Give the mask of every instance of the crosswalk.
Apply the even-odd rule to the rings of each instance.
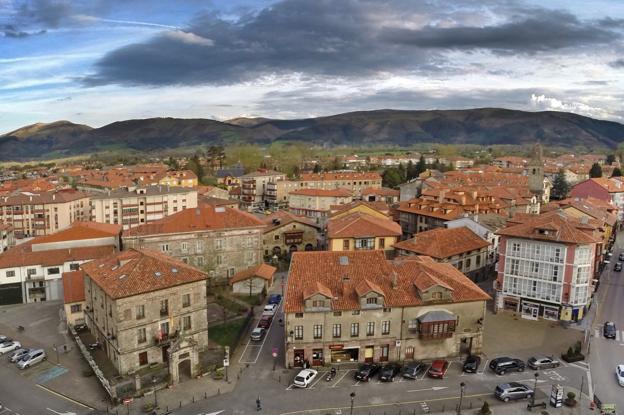
[[[616,334],[615,339],[616,342],[624,341],[624,330],[616,330]],[[599,338],[604,338],[603,331],[603,330],[596,328],[594,333],[594,337]]]

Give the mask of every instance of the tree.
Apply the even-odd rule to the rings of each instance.
[[[620,177],[622,176],[622,172],[620,168],[619,167],[615,167],[612,173],[611,177]]]
[[[401,163],[400,163],[397,170],[401,179],[401,182],[403,182],[406,180],[407,174],[405,166]]]
[[[421,173],[425,172],[427,167],[426,164],[425,159],[423,155],[421,155],[419,161],[416,166],[416,173],[415,177],[418,177]]]
[[[321,168],[320,163],[316,163],[314,166],[313,171],[313,173],[319,173],[321,172]]]
[[[615,155],[613,154],[609,154],[606,159],[606,163],[609,165],[613,165],[611,164],[615,162]]]
[[[601,166],[597,163],[594,163],[591,168],[589,172],[590,179],[591,178],[598,178],[602,177],[602,170]]]
[[[561,200],[566,198],[570,188],[569,184],[567,183],[563,169],[560,169],[553,181],[553,186],[551,190],[551,195],[553,199]]]
[[[180,166],[178,161],[177,159],[170,156],[166,163],[171,169],[175,171],[180,170]]]
[[[408,181],[416,177],[417,177],[417,172],[416,167],[412,161],[413,160],[409,160],[407,165],[406,172],[406,180]]]
[[[203,183],[202,182],[204,176],[204,172],[203,167],[199,158],[199,155],[196,153],[188,162],[185,168],[192,171],[196,174],[199,183]]]
[[[402,179],[398,169],[394,168],[389,168],[384,171],[382,175],[382,186],[391,188],[395,188],[402,183]]]

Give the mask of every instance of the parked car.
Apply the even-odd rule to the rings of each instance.
[[[525,364],[522,360],[514,358],[506,357],[498,357],[500,358],[493,359],[490,363],[490,367],[494,373],[498,375],[502,375],[509,371],[516,370],[514,371],[523,372],[525,368]]]
[[[413,361],[415,362],[410,362],[404,365],[402,371],[402,377],[410,379],[416,379],[425,370],[426,366],[423,362],[419,361]]]
[[[260,320],[257,326],[257,327],[269,330],[267,329],[270,327],[272,320],[272,316],[267,315],[263,315]]]
[[[438,360],[434,360],[431,365],[428,371],[429,377],[443,379],[447,371],[450,363],[446,360],[440,359]]]
[[[535,356],[528,359],[527,363],[530,368],[536,370],[542,369],[555,368],[560,366],[560,361],[551,356]]]
[[[87,325],[83,323],[82,324],[78,324],[74,326],[74,330],[77,332],[81,332],[87,329]]]
[[[47,358],[45,351],[42,349],[37,349],[32,351],[17,362],[18,369],[26,369],[43,361]]]
[[[618,258],[620,262],[621,261],[624,261],[624,252],[623,252],[621,253],[620,253]]]
[[[270,305],[272,304],[279,305],[281,301],[282,297],[280,294],[271,294],[268,299],[268,304]]]
[[[361,381],[369,381],[380,369],[380,365],[373,363],[367,363],[360,365],[358,369],[355,373],[354,378]]]
[[[531,388],[524,384],[516,382],[511,382],[509,383],[501,384],[496,387],[495,392],[495,396],[502,401],[507,402],[511,400],[515,400],[529,398],[533,396],[534,392]]]
[[[9,360],[11,363],[15,363],[31,351],[31,349],[27,348],[21,348],[12,352],[9,356]]]
[[[1,344],[0,345],[0,354],[3,354],[14,351],[20,348],[21,348],[21,344],[17,341],[11,341],[9,342],[5,342]]]
[[[477,372],[481,362],[481,358],[479,356],[475,355],[469,355],[466,359],[463,366],[463,371],[466,373],[475,373]]]
[[[13,339],[9,337],[2,335],[0,335],[0,344],[11,342],[13,341]]]
[[[311,382],[315,379],[318,374],[317,370],[309,369],[304,369],[297,374],[294,380],[294,386],[305,388],[310,385]]]
[[[274,315],[277,310],[278,306],[277,304],[267,304],[266,306],[265,304],[263,311],[263,316],[264,314],[269,315]]]
[[[618,382],[619,385],[624,387],[624,364],[620,365],[619,364],[616,368],[616,375]]]
[[[603,332],[603,336],[606,338],[612,339],[616,339],[616,327],[614,322],[606,322],[604,323]]]
[[[264,337],[266,333],[266,329],[265,329],[261,327],[256,327],[252,332],[250,336],[251,340],[254,341],[261,341]]]
[[[396,376],[400,373],[401,369],[400,364],[396,363],[387,363],[380,369],[379,376],[379,381],[389,382],[393,382]]]
[[[617,262],[614,267],[614,271],[617,272],[621,272],[622,270],[622,264],[621,262]]]

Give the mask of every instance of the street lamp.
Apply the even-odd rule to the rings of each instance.
[[[531,403],[533,407],[535,404],[535,396],[537,392],[537,386],[539,374],[537,371],[534,374],[534,378],[535,378],[533,394],[531,399]]]
[[[154,394],[154,407],[157,408],[158,408],[157,395],[156,387],[157,379],[154,375],[152,378],[152,379]]]
[[[354,399],[356,395],[355,392],[351,392],[350,395],[351,400],[350,409],[350,415],[353,415]]]
[[[457,408],[457,414],[460,415],[461,415],[461,412],[463,397],[465,390],[466,383],[462,382],[460,384],[460,397],[459,404]]]

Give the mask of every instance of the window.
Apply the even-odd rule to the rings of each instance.
[[[136,308],[136,319],[141,319],[145,318],[145,306],[143,305],[138,305]]]
[[[379,241],[379,249],[385,249],[385,238],[380,238]]]
[[[471,265],[471,258],[467,258],[466,261],[466,269],[469,270]]]
[[[457,269],[461,271],[463,268],[463,261],[459,261],[457,264]]]
[[[161,244],[161,251],[164,252],[169,252],[169,245],[167,244]]]
[[[142,352],[138,354],[139,361],[139,365],[142,366],[147,365],[148,363],[148,356],[147,352]]]
[[[343,241],[343,250],[348,251],[350,248],[350,240],[346,239],[344,240]]]
[[[13,277],[17,276],[16,275],[15,271],[6,271],[6,277],[8,278]]]
[[[383,308],[383,312],[385,313],[393,311],[392,310],[392,308]]]
[[[137,330],[137,341],[139,344],[144,343],[147,341],[146,333],[146,329],[145,328],[141,328]]]
[[[189,294],[184,294],[182,297],[182,307],[189,307],[191,304],[191,295]]]
[[[386,335],[390,334],[390,321],[382,321],[382,335]]]
[[[215,242],[215,249],[220,250],[222,250],[224,246],[223,241],[222,239],[216,239]]]
[[[36,269],[34,268],[30,268],[28,269],[27,270],[27,276],[29,277],[36,274]]]
[[[359,335],[359,323],[352,323],[351,326],[351,337],[358,337]]]
[[[183,329],[186,330],[190,330],[191,328],[191,316],[184,316],[183,319]]]
[[[196,243],[196,250],[198,253],[202,253],[204,249],[204,245],[203,240],[198,240]]]
[[[77,271],[79,268],[79,264],[77,263],[74,263],[70,264],[70,270],[73,271]]]
[[[196,258],[196,262],[197,266],[201,266],[200,267],[204,265],[204,258],[203,256],[199,256],[197,257]]]
[[[352,310],[352,315],[360,315],[360,311],[358,310],[354,310],[353,312]]]
[[[71,313],[78,313],[82,311],[82,305],[80,304],[73,304],[75,305],[71,305],[70,308]]]
[[[340,311],[336,311],[332,314],[337,317],[338,317],[342,316],[342,312]]]
[[[377,304],[377,302],[378,298],[376,297],[370,297],[366,299],[366,303],[369,304]]]
[[[188,246],[187,242],[182,242],[181,244],[181,248],[182,252],[187,252],[188,250]]]
[[[303,318],[303,313],[295,313],[295,318]]]
[[[512,243],[512,252],[516,253],[520,252],[520,244],[518,243]]]
[[[160,315],[163,316],[167,316],[169,311],[168,308],[168,300],[166,299],[160,301]]]
[[[511,262],[511,269],[510,274],[513,275],[519,275],[519,260],[517,259],[512,259]]]
[[[366,335],[369,336],[374,336],[375,328],[375,323],[373,322],[368,322],[367,325],[367,330]]]
[[[451,337],[455,330],[456,324],[456,320],[451,320],[447,321],[441,321],[422,323],[420,324],[419,329],[420,337],[429,338],[438,338]]]
[[[480,267],[481,263],[481,255],[477,255],[476,258],[476,267]]]
[[[325,300],[313,300],[312,302],[312,306],[315,307],[325,307]]]
[[[535,273],[539,273],[539,263],[537,262],[532,262],[532,272]]]
[[[295,326],[294,329],[294,334],[295,340],[302,340],[303,338],[303,326],[299,325],[301,326]]]
[[[61,273],[58,267],[53,267],[55,268],[48,268],[47,271],[48,274],[53,274],[53,275]]]
[[[274,236],[274,240],[276,241],[280,240],[280,236],[281,235],[277,234],[275,235]]]
[[[332,333],[334,338],[340,338],[341,336],[341,324],[334,324]]]
[[[313,328],[313,338],[316,339],[321,339],[322,337],[322,325],[314,325]]]

